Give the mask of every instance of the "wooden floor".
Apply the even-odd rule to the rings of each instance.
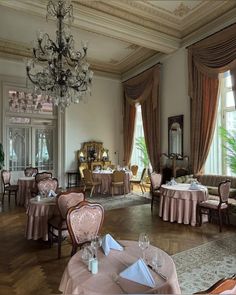
[[[58,288],[63,272],[70,257],[71,246],[68,241],[65,241],[62,247],[62,259],[57,260],[57,250],[56,245],[50,249],[47,243],[42,241],[29,241],[25,239],[24,234],[26,219],[25,208],[14,207],[13,201],[9,209],[7,205],[0,214],[0,233],[1,237],[0,256],[0,294],[19,294],[23,295],[34,294],[59,294]],[[170,254],[174,254],[216,239],[235,231],[235,227],[224,227],[223,233],[219,233],[217,224],[205,224],[201,227],[194,227],[174,223],[164,222],[159,218],[157,210],[151,215],[150,204],[112,210],[105,212],[105,218],[102,233],[111,233],[118,239],[137,240],[140,232],[147,232],[151,239],[151,243],[161,248]]]

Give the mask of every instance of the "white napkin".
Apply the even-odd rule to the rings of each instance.
[[[147,266],[143,260],[141,259],[140,259],[136,261],[136,262],[120,273],[120,276],[127,279],[138,283],[144,285],[154,288],[155,286],[155,282]]]
[[[107,257],[108,253],[109,255],[110,249],[120,250],[118,251],[123,251],[123,247],[109,234],[107,234],[103,237],[102,242],[102,247],[104,252]]]
[[[199,185],[197,183],[193,183],[190,185],[190,189],[193,190],[198,190],[199,189]]]
[[[48,194],[48,197],[56,197],[58,195],[52,190],[50,190]]]

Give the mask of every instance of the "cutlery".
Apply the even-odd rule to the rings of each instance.
[[[159,271],[155,269],[152,265],[148,264],[147,266],[156,273],[162,278],[165,280],[168,280],[168,277],[163,274]]]

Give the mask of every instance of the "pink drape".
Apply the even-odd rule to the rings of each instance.
[[[159,94],[160,72],[160,65],[156,65],[135,77],[123,83],[125,92],[124,107],[124,159],[125,165],[129,165],[133,144],[133,139],[135,119],[135,104],[140,102],[142,110],[142,116],[144,128],[144,135],[148,153],[150,161],[154,170],[159,171],[160,142],[160,99]]]
[[[236,26],[235,24],[195,44],[189,47],[188,52],[189,82],[189,95],[191,99],[191,159],[192,169],[194,174],[201,173],[203,169],[211,144],[216,120],[218,101],[218,89],[219,85],[218,74],[230,70],[232,76],[234,96],[236,101],[236,91],[235,87],[236,83]]]

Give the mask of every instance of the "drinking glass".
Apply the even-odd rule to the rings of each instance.
[[[155,251],[152,257],[152,261],[151,261],[153,268],[154,266],[155,271],[159,272],[158,271],[158,270],[162,265],[162,256],[160,252],[156,251]]]
[[[139,238],[139,246],[142,251],[142,257],[145,262],[145,250],[149,247],[150,241],[148,235],[145,233],[140,233]]]
[[[102,237],[99,235],[95,236],[91,239],[91,248],[93,249],[94,253],[94,254],[97,258],[97,252],[99,247],[101,247],[102,241]]]

